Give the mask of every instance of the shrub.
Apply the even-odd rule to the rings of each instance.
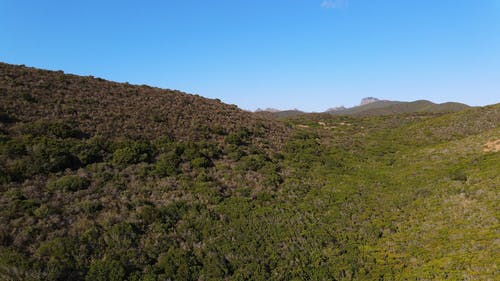
[[[14,118],[8,114],[4,112],[0,112],[0,123],[12,123],[16,121],[15,118]]]
[[[16,139],[8,140],[0,146],[0,153],[4,155],[7,155],[11,157],[18,157],[24,155],[26,155],[27,151],[26,150],[26,145],[25,140],[18,138]]]
[[[85,278],[86,281],[118,281],[125,280],[125,270],[121,264],[121,263],[115,260],[100,260],[92,262],[92,263],[88,272]]]
[[[75,153],[82,164],[85,166],[89,164],[101,162],[107,157],[110,152],[110,142],[106,139],[102,137],[94,137],[85,141],[87,142],[82,143],[75,148]]]
[[[80,211],[81,211],[87,215],[93,215],[97,213],[103,209],[103,207],[101,203],[100,202],[90,201],[84,201],[80,203],[79,206]]]
[[[179,165],[181,161],[180,157],[173,151],[170,151],[170,152],[160,155],[157,162],[156,163],[153,170],[153,174],[162,177],[177,175],[180,172]]]
[[[50,210],[48,206],[45,204],[42,205],[33,211],[33,214],[38,218],[45,219],[50,214]]]
[[[157,139],[153,142],[155,150],[159,152],[160,153],[168,152],[174,150],[175,148],[175,143],[173,142],[173,138],[167,135],[168,136],[163,136]]]
[[[194,158],[194,159],[190,161],[192,167],[195,168],[208,168],[213,166],[213,164],[211,160],[206,157],[202,156]]]
[[[80,162],[77,157],[70,152],[70,149],[73,143],[64,141],[41,138],[31,147],[31,155],[33,159],[33,170],[39,173],[56,172],[61,171],[67,168],[74,169],[78,168],[80,166]]]
[[[0,143],[3,143],[8,141],[9,139],[10,141],[10,137],[5,134],[7,132],[4,132],[1,128],[0,131]]]
[[[199,155],[202,155],[212,159],[216,159],[220,156],[222,152],[220,148],[217,145],[203,141],[195,143],[195,146]]]
[[[127,222],[121,222],[114,225],[107,230],[104,236],[104,240],[106,244],[109,248],[114,249],[126,251],[126,250],[133,245],[137,236],[133,225]]]
[[[195,280],[192,276],[193,272],[192,271],[196,265],[196,261],[194,256],[189,252],[183,250],[179,248],[170,248],[166,253],[161,256],[158,260],[157,266],[164,271],[167,276],[169,280]]]
[[[258,155],[252,155],[246,156],[242,158],[240,163],[239,164],[239,168],[245,170],[257,171],[264,167],[266,164],[267,160],[266,156],[257,154]]]
[[[26,101],[32,103],[37,103],[38,101],[36,97],[27,92],[23,93],[22,93],[21,97]]]
[[[156,207],[147,205],[142,208],[138,213],[138,218],[140,218],[143,223],[148,225],[153,223],[157,221],[161,221],[162,217],[161,218],[161,213]]]
[[[230,133],[232,134],[228,134],[225,139],[226,143],[239,146],[239,145],[243,145],[244,143],[241,137],[234,133]]]
[[[216,125],[213,125],[210,129],[211,132],[218,135],[224,135],[226,134],[226,130],[219,124],[214,124]]]
[[[76,259],[78,255],[79,249],[78,242],[71,238],[56,238],[42,243],[36,252],[36,256],[41,259],[47,260],[47,265],[45,269],[47,276],[47,280],[55,280],[72,279],[78,276],[78,263]]]
[[[25,159],[19,159],[9,163],[4,167],[0,167],[3,171],[0,171],[0,181],[1,183],[2,179],[6,182],[14,181],[15,182],[20,182],[29,177],[32,173],[30,170],[30,163]]]
[[[227,154],[230,159],[237,161],[241,159],[242,157],[247,155],[245,151],[241,148],[244,148],[233,144],[229,144],[231,145],[227,145],[224,149],[224,153]]]
[[[25,134],[30,134],[34,136],[44,136],[63,139],[68,138],[85,138],[87,135],[79,129],[77,123],[67,122],[54,122],[39,121],[32,123],[30,123],[21,128],[21,131]]]
[[[2,251],[0,251],[0,275],[2,278],[2,280],[25,280],[27,273],[32,266],[31,266],[29,258],[21,253],[21,252],[14,249],[6,248],[2,248]]]
[[[0,184],[6,184],[10,182],[11,180],[11,178],[9,174],[4,166],[0,165]]]
[[[153,150],[149,143],[143,142],[133,142],[123,147],[118,149],[114,151],[112,161],[119,166],[124,167],[132,164],[136,164],[142,162],[148,162],[152,158],[153,154]]]
[[[453,170],[450,175],[451,180],[458,181],[466,182],[467,180],[467,176],[464,170],[462,169],[455,169],[457,170]]]
[[[283,183],[283,177],[277,172],[274,171],[266,173],[266,177],[264,180],[264,184],[268,185],[266,186],[277,187]]]
[[[169,227],[171,227],[175,225],[182,217],[187,211],[188,207],[185,203],[181,202],[173,202],[175,203],[171,203],[166,206],[162,207],[160,210],[162,217],[162,223]]]
[[[64,176],[56,180],[50,181],[47,184],[47,188],[50,190],[75,191],[76,191],[88,188],[90,184],[90,182],[88,179],[77,176],[72,175],[70,176]]]
[[[235,145],[240,146],[240,145],[244,145],[247,143],[248,139],[252,134],[250,130],[246,128],[239,128],[237,132],[228,134],[225,139],[226,143]]]

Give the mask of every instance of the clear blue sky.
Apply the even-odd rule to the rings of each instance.
[[[428,99],[436,102],[457,101],[475,105],[500,103],[500,0],[287,0],[222,0],[108,1],[0,0],[0,61],[99,77],[112,80],[176,89],[222,100],[252,111],[258,107],[297,108],[309,111],[322,111],[330,107],[341,105],[352,106],[367,96],[396,100]]]

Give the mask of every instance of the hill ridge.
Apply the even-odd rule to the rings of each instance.
[[[76,123],[79,128],[88,133],[109,136],[121,134],[136,138],[151,138],[166,135],[179,139],[201,139],[213,136],[215,131],[222,135],[236,131],[243,126],[256,128],[277,141],[286,134],[286,129],[279,123],[267,118],[249,113],[233,105],[227,105],[216,99],[210,99],[176,90],[164,89],[143,85],[134,85],[109,81],[91,76],[80,76],[59,71],[42,70],[35,68],[0,63],[0,93],[3,102],[0,107],[2,112],[23,122],[40,121],[66,121]]]

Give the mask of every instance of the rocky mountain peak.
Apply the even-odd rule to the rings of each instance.
[[[360,103],[360,106],[372,103],[379,101],[380,101],[379,99],[372,97],[365,97],[367,98],[363,98]]]

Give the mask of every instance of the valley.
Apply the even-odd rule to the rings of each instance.
[[[0,273],[3,280],[370,280],[497,280],[500,276],[500,157],[498,146],[500,135],[500,103],[479,108],[454,104],[444,110],[420,110],[432,105],[420,102],[374,109],[368,114],[339,114],[320,113],[275,115],[263,112],[251,113],[218,101],[171,90],[125,84],[14,65],[0,64]]]

